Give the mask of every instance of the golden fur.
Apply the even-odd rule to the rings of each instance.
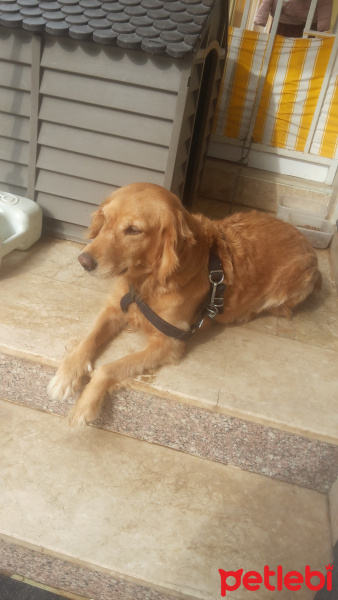
[[[49,386],[49,394],[55,398],[65,398],[82,389],[84,376],[91,374],[90,382],[84,387],[70,415],[70,425],[77,426],[93,420],[98,416],[106,392],[149,369],[153,369],[165,364],[177,362],[184,350],[184,342],[166,336],[153,327],[133,303],[126,314],[121,311],[120,300],[132,284],[142,298],[160,317],[179,328],[187,329],[198,317],[200,309],[209,292],[208,263],[210,250],[217,253],[222,263],[227,287],[224,298],[224,313],[217,317],[217,321],[226,324],[246,321],[263,311],[279,316],[290,317],[292,308],[304,300],[316,288],[320,288],[321,280],[316,254],[307,240],[293,227],[271,216],[259,212],[237,213],[223,220],[211,221],[203,215],[192,215],[185,210],[176,196],[159,186],[143,183],[136,183],[121,188],[112,194],[94,214],[88,235],[91,240],[79,257],[82,266],[95,276],[114,279],[115,284],[107,303],[98,316],[92,330],[64,360]],[[99,349],[125,328],[140,329],[147,335],[148,343],[144,350],[93,370],[92,365]]]

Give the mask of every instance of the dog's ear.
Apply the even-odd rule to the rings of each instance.
[[[104,218],[102,208],[111,201],[111,197],[108,197],[100,206],[98,210],[91,214],[91,222],[86,233],[86,239],[94,239],[99,233],[104,223]]]
[[[175,214],[171,214],[170,218],[162,228],[160,233],[161,239],[161,258],[157,274],[160,285],[165,285],[168,277],[175,271],[179,264],[179,258],[180,250],[185,246],[191,246],[195,244],[194,236],[188,225],[185,215],[182,210],[178,210]]]
[[[92,215],[92,219],[88,229],[86,233],[86,238],[89,239],[93,239],[97,236],[103,225],[104,221],[103,213],[102,213],[101,209],[96,210]]]

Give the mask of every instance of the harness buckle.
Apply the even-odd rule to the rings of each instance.
[[[222,270],[211,270],[209,274],[209,279],[212,285],[216,285],[216,286],[220,284],[224,281],[224,274]]]
[[[215,298],[213,304],[216,308],[222,308],[224,305],[224,301],[223,297],[221,298]]]
[[[224,280],[224,274],[222,270],[212,270],[209,274],[209,279],[212,285],[212,289],[210,301],[208,305],[206,310],[207,314],[210,319],[214,319],[221,311],[224,305],[223,290],[224,286],[220,286]],[[218,290],[222,295],[216,295]]]
[[[207,315],[210,319],[214,319],[218,314],[218,310],[216,309],[211,305],[209,305],[206,310],[207,314]]]

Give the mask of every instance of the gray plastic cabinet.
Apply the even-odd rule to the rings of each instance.
[[[135,181],[153,182],[170,189],[188,203],[195,194],[203,164],[225,58],[227,22],[227,5],[225,0],[117,0],[109,2],[94,0],[63,0],[44,2],[29,0],[8,0],[0,3],[0,189],[33,199],[42,207],[46,229],[57,235],[71,239],[80,239],[93,211],[112,190]]]

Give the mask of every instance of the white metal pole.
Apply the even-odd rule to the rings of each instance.
[[[314,14],[316,9],[317,3],[318,0],[311,0],[311,4],[309,10],[308,16],[306,22],[304,30],[303,37],[306,37],[307,35],[308,29],[310,31],[313,20]]]
[[[335,40],[332,49],[327,68],[324,77],[321,89],[318,98],[311,125],[308,135],[306,143],[303,151],[309,153],[315,132],[317,128],[319,119],[322,109],[323,104],[329,83],[333,67],[336,59],[338,48],[338,37],[335,35]]]
[[[249,12],[250,10],[251,0],[246,0],[244,9],[241,21],[240,29],[242,30],[246,28]]]
[[[261,99],[266,78],[266,76],[271,56],[276,34],[276,32],[279,20],[283,2],[283,0],[278,0],[274,17],[266,49],[264,56],[260,79],[257,88],[254,104],[253,110],[249,126],[248,134],[246,139],[245,146],[250,145],[253,133]]]

